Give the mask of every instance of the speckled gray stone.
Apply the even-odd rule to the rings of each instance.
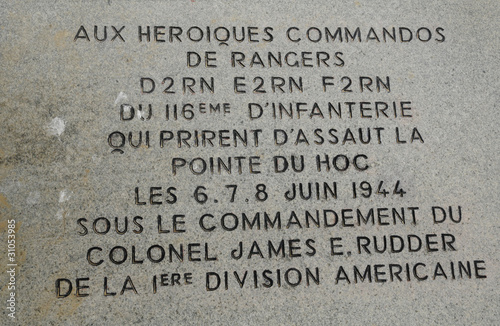
[[[196,0],[177,2],[141,1],[15,1],[0,3],[0,200],[1,324],[72,325],[496,325],[500,324],[499,255],[499,148],[497,139],[499,118],[500,7],[497,1],[368,1],[225,2]],[[336,181],[338,198],[286,199],[293,183],[333,186]],[[284,159],[304,157],[304,171],[279,173]],[[209,164],[232,157],[231,174]],[[293,118],[272,109],[279,103],[293,106]],[[268,61],[268,51],[283,58],[282,68]],[[197,85],[183,92],[183,77],[193,78]],[[8,256],[8,242],[15,233],[15,256]],[[129,225],[124,235],[115,232],[115,217],[122,231],[126,217]],[[200,93],[200,77],[215,87]],[[387,250],[379,254],[373,245],[375,236],[380,251],[386,238]],[[376,112],[375,103],[388,103],[388,110]],[[394,211],[405,214],[405,223],[393,218]],[[357,219],[359,211],[367,219],[372,211],[373,223]],[[137,110],[152,105],[152,116]],[[247,133],[247,144],[232,133]],[[210,113],[210,105],[219,103],[221,111]],[[188,102],[195,106],[192,111],[180,108]],[[329,156],[330,172],[324,163],[316,163]],[[274,83],[284,83],[283,92],[270,84]],[[189,51],[192,57],[193,68],[186,65]],[[243,256],[237,259],[239,242],[243,247]],[[200,113],[200,103],[205,103],[208,113]],[[183,253],[182,262],[170,249]],[[282,225],[270,225],[278,215]],[[283,254],[271,254],[283,244]],[[342,118],[335,114],[341,102]],[[319,228],[306,214],[318,219]]]

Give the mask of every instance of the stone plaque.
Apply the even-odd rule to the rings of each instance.
[[[141,1],[15,1],[2,3],[0,24],[1,146],[0,154],[1,272],[2,324],[84,325],[266,325],[391,325],[499,325],[499,191],[498,134],[500,5],[495,1],[426,2],[372,1],[229,2],[196,0],[177,2]]]

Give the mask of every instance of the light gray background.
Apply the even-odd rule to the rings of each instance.
[[[66,2],[14,1],[0,5],[0,164],[0,202],[2,246],[6,247],[6,219],[16,218],[19,260],[16,322],[20,324],[236,324],[311,325],[343,324],[364,325],[407,324],[490,325],[499,324],[498,199],[498,121],[499,5],[497,1],[444,1],[420,2],[379,1],[223,2],[190,1],[162,3],[150,1]],[[247,121],[245,102],[296,101],[412,100],[414,118],[409,120],[363,121],[359,119],[318,122],[322,128],[417,126],[424,136],[425,144],[401,145],[396,144],[275,148],[269,140],[256,149],[172,149],[168,152],[156,148],[111,155],[105,137],[114,130],[213,129],[261,127],[269,132],[274,128],[314,128],[316,121]],[[377,228],[288,230],[263,232],[204,233],[196,226],[200,212],[245,212],[333,208],[420,206],[422,219],[418,225]],[[348,172],[343,174],[275,175],[267,164],[261,176],[236,175],[217,177],[182,174],[172,178],[168,164],[171,157],[259,155],[269,160],[272,155],[331,153],[367,153],[373,165],[368,173]],[[241,191],[263,181],[282,192],[291,181],[337,181],[345,183],[363,180],[401,180],[409,192],[405,198],[358,200],[346,198],[333,202],[301,202],[290,205],[277,196],[260,205],[243,201],[196,206],[189,196],[195,185],[206,185],[211,194],[222,191],[225,184],[238,183]],[[395,262],[440,261],[485,259],[488,279],[347,285],[336,285],[328,272],[332,267]],[[319,87],[310,87],[302,94],[235,95],[230,85],[232,76],[301,76],[310,81],[325,73],[353,76],[391,76],[391,94],[322,94]],[[345,67],[327,69],[226,69],[228,62],[221,62],[219,69],[185,68],[185,51],[216,51],[225,59],[230,51],[344,51]],[[337,235],[351,241],[356,235],[447,233],[456,234],[458,251],[452,253],[383,255],[331,258],[327,254],[327,238]],[[85,260],[86,249],[92,246],[134,245],[143,249],[155,243],[171,243],[208,242],[221,254],[218,262],[132,265],[91,267]],[[445,28],[446,42],[317,44],[285,42],[284,31],[291,26],[383,28],[391,26]],[[272,26],[277,36],[273,43],[219,46],[215,43],[140,44],[136,40],[137,25],[218,26]],[[319,266],[324,277],[321,286],[261,289],[250,288],[211,292],[204,290],[204,271],[280,269],[289,266]],[[159,117],[149,122],[120,122],[118,114],[120,91],[130,103],[199,101],[232,103],[233,113],[224,119],[197,119],[187,124],[167,124]],[[314,257],[291,260],[230,260],[228,246],[244,241],[311,237],[321,242],[322,253]],[[157,79],[167,76],[213,76],[222,82],[215,95],[144,96],[139,93],[139,76],[153,76]],[[136,215],[145,215],[149,232],[138,235],[78,236],[76,219]],[[159,185],[183,188],[179,203],[172,207],[144,208],[133,205],[133,188]],[[79,25],[126,25],[127,43],[72,42]],[[162,289],[155,295],[141,291],[155,273],[192,271],[197,277],[196,285]],[[56,278],[74,278],[90,276],[95,289],[89,297],[57,299],[53,291]],[[163,236],[153,232],[156,214],[187,214],[189,233]],[[129,274],[142,294],[103,298],[101,286],[103,275],[122,280]],[[432,205],[463,207],[464,221],[459,225],[433,225],[429,212]],[[50,123],[64,120],[64,130],[58,135]],[[6,275],[2,273],[2,303],[7,296]],[[6,309],[2,309],[2,323],[9,321]],[[1,254],[2,267],[7,255]]]

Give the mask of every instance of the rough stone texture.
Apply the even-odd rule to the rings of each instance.
[[[105,325],[125,324],[330,325],[334,324],[371,325],[495,325],[500,323],[498,215],[499,207],[498,118],[500,7],[497,1],[423,2],[376,1],[224,2],[185,1],[181,2],[103,1],[93,3],[73,1],[6,1],[0,4],[0,201],[1,267],[7,266],[7,220],[16,219],[16,318],[13,322],[2,307],[2,323],[54,325]],[[284,228],[280,230],[247,230],[203,232],[197,223],[201,215],[211,212],[218,220],[223,213],[284,212],[323,209],[403,207],[419,206],[418,224],[321,228]],[[325,119],[275,120],[270,117],[248,121],[247,102],[405,101],[412,101],[412,119]],[[352,266],[425,263],[430,274],[436,263],[484,260],[486,278],[445,279],[376,283],[335,282],[339,265],[352,272]],[[230,42],[227,47],[214,42],[138,43],[136,26],[238,26],[273,27],[275,38],[271,43]],[[293,25],[304,31],[310,27],[360,27],[363,31],[393,27],[444,29],[445,42],[308,42],[292,43],[285,38],[285,30]],[[231,68],[229,52],[279,51],[344,52],[345,66],[325,68]],[[158,148],[159,130],[232,129],[264,129],[259,147]],[[382,144],[370,144],[274,146],[272,129],[323,129],[361,128],[383,127],[390,131]],[[455,251],[358,254],[354,243],[357,236],[425,234],[452,233],[456,238]],[[112,265],[106,257],[113,246],[136,247],[141,259],[150,245],[186,244],[207,242],[218,260],[132,264]],[[170,164],[172,158],[240,156],[261,156],[261,174],[193,175],[186,169],[174,176]],[[235,95],[232,85],[234,76],[246,76],[248,85],[255,76],[304,76],[305,92]],[[321,284],[263,288],[253,288],[251,271],[290,269],[320,268]],[[230,252],[240,241],[261,243],[300,238],[303,257],[231,259]],[[343,93],[335,86],[329,94],[322,91],[320,75],[343,76],[391,76],[391,92],[374,93],[364,92]],[[191,121],[166,121],[159,109],[167,103],[231,103],[231,114],[224,116],[197,116]],[[143,216],[144,233],[79,235],[78,219],[85,218],[90,222],[99,217],[131,219],[137,215]],[[335,182],[343,186],[338,199],[287,202],[282,195],[293,182]],[[315,154],[368,155],[369,170],[321,173],[313,169]],[[106,140],[111,131],[151,131],[151,148],[125,149],[125,154],[112,154]],[[407,192],[404,199],[393,195],[353,199],[349,184],[365,180],[393,185],[398,179]],[[176,187],[178,200],[174,205],[140,206],[134,203],[134,187],[147,191],[151,186]],[[93,25],[124,26],[125,43],[72,40],[82,24],[93,38]],[[182,94],[177,87],[181,76],[213,76],[217,83],[215,94]],[[90,278],[87,297],[55,297],[56,279]],[[274,174],[271,160],[274,155],[291,156],[306,155],[307,169],[302,173]],[[153,77],[159,84],[166,75],[176,78],[176,94],[140,94],[139,77]],[[155,103],[151,121],[119,121],[120,104]],[[155,295],[151,289],[152,275],[193,272],[193,284],[159,288]],[[217,51],[218,68],[186,68],[186,51]],[[462,223],[433,224],[431,206],[462,207]],[[185,214],[185,233],[157,234],[156,215],[162,214],[166,228],[173,214]],[[228,290],[206,291],[204,273],[228,271],[232,282]],[[130,275],[139,293],[103,297],[103,279],[107,276],[111,291],[119,292],[125,278]],[[395,126],[407,134],[416,126],[426,143],[395,144],[393,134]],[[330,256],[329,238],[340,237],[352,255]],[[91,267],[85,256],[91,246],[103,247],[103,265]],[[206,186],[210,201],[200,206],[191,196],[198,185]],[[270,198],[262,203],[255,201],[255,184],[266,183]],[[4,305],[9,296],[8,274],[2,271],[0,296]],[[249,281],[241,290],[231,272],[247,270]],[[312,257],[305,255],[305,239],[315,239],[317,253]],[[239,185],[234,204],[230,203],[228,184]]]

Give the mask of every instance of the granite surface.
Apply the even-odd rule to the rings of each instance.
[[[1,324],[38,325],[334,325],[496,325],[500,324],[499,255],[499,120],[500,4],[496,1],[297,1],[293,2],[151,1],[15,1],[0,3],[0,208]]]

